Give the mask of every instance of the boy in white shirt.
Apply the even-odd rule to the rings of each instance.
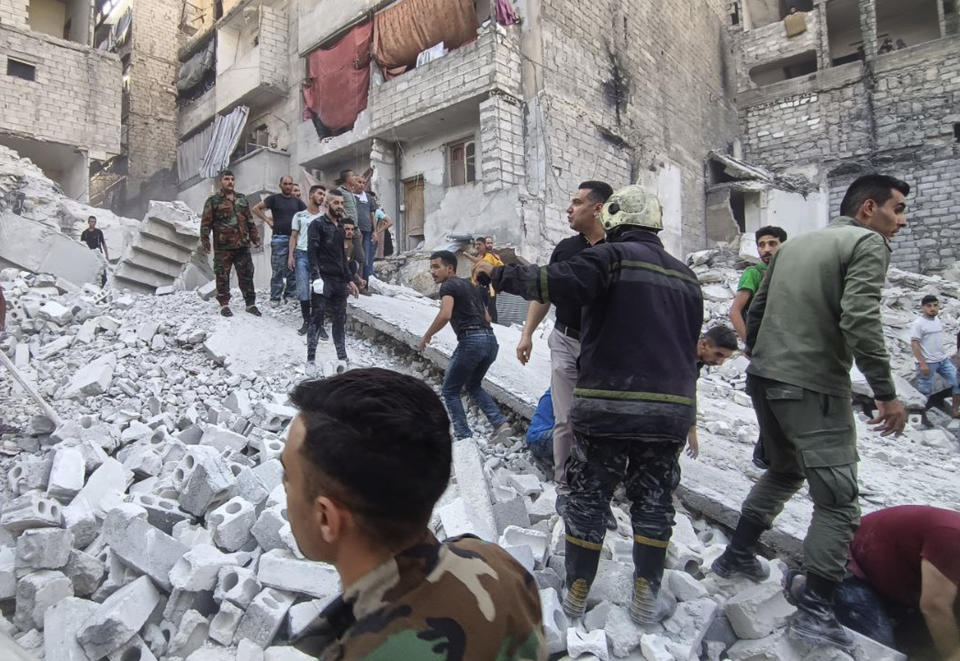
[[[944,348],[943,327],[938,317],[939,311],[939,302],[936,296],[926,294],[921,301],[923,315],[917,318],[911,327],[911,347],[918,364],[919,371],[917,387],[920,392],[928,396],[932,394],[934,374],[940,374],[952,389],[952,417],[960,417],[960,388],[958,384],[957,371]]]

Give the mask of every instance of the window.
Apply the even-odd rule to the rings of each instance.
[[[30,81],[35,81],[36,67],[33,65],[7,57],[7,75],[24,79]]]
[[[476,160],[475,141],[469,140],[449,145],[447,149],[448,159],[449,186],[458,186],[476,182]]]
[[[954,123],[953,128],[954,137],[956,142],[960,144],[960,123]]]

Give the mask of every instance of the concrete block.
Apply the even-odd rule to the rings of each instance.
[[[12,598],[16,595],[17,583],[16,560],[16,551],[15,547],[9,546],[4,546],[0,548],[0,601]]]
[[[196,525],[186,521],[182,521],[174,525],[172,535],[179,541],[189,547],[193,547],[202,544],[213,546],[212,536],[208,530],[200,525]]]
[[[768,636],[758,639],[746,639],[738,641],[727,650],[727,658],[734,661],[805,661],[805,655],[799,645],[790,640],[784,629]],[[811,661],[817,657],[811,657]]]
[[[203,514],[222,497],[235,482],[235,478],[224,460],[219,455],[215,449],[207,446],[193,446],[188,449],[187,453],[173,472],[174,482],[180,490],[179,504],[183,510],[198,516]]]
[[[72,310],[53,300],[47,300],[40,308],[38,312],[38,318],[52,321],[59,326],[63,326],[69,323],[73,316]]]
[[[113,652],[107,657],[108,661],[157,661],[157,657],[153,653],[149,646],[141,636],[135,635],[132,639],[119,649]]]
[[[7,474],[7,481],[11,491],[16,495],[20,495],[32,490],[42,490],[48,482],[53,462],[33,455],[19,458]]]
[[[515,546],[505,545],[501,543],[500,546],[518,562],[528,573],[533,574],[535,567],[535,561],[533,553],[530,547],[525,545],[519,546]]]
[[[231,492],[234,496],[239,497],[257,507],[264,503],[269,495],[269,492],[259,477],[253,471],[250,467],[244,466],[237,471],[232,469],[236,476],[236,481]]]
[[[93,594],[103,579],[105,572],[105,565],[99,558],[75,549],[71,551],[68,561],[61,571],[71,580],[75,596],[84,597]]]
[[[252,417],[253,413],[253,408],[251,404],[249,395],[247,391],[242,389],[238,389],[230,393],[223,401],[223,406],[240,416],[246,418]]]
[[[155,448],[143,445],[138,445],[131,448],[129,452],[124,455],[123,462],[124,467],[133,472],[136,479],[143,479],[159,475],[162,469],[163,460],[159,451]]]
[[[531,550],[535,561],[538,567],[543,568],[550,545],[550,537],[547,533],[534,529],[526,528],[521,528],[517,526],[508,526],[504,531],[500,538],[499,543],[502,546],[528,546]]]
[[[22,630],[27,630],[31,628],[44,629],[44,613],[52,605],[62,600],[73,596],[72,585],[69,579],[61,571],[41,570],[26,575],[18,582],[16,592],[16,608],[13,622]]]
[[[286,546],[280,535],[280,530],[288,525],[284,515],[286,511],[285,505],[276,505],[263,510],[252,529],[251,533],[265,552],[274,549],[282,549]]]
[[[340,590],[339,576],[334,567],[328,564],[298,559],[290,552],[276,549],[264,553],[260,559],[257,577],[262,585],[286,591],[304,594],[317,598],[322,598],[338,594]]]
[[[596,630],[588,632],[584,632],[575,627],[569,627],[567,631],[567,650],[570,657],[575,658],[587,654],[591,654],[602,661],[608,661],[609,657],[607,645],[606,634],[603,630]]]
[[[192,592],[214,590],[220,573],[223,569],[228,567],[233,568],[239,564],[238,556],[225,554],[213,546],[202,544],[193,547],[181,554],[169,572],[170,583],[177,589]]]
[[[110,387],[116,365],[116,356],[112,353],[108,353],[79,369],[74,375],[64,392],[64,396],[68,398],[80,398],[103,394]]]
[[[188,610],[181,619],[176,633],[169,643],[168,654],[172,656],[186,657],[201,647],[208,636],[209,630],[209,622],[203,615],[194,610]]]
[[[0,511],[0,525],[13,533],[18,533],[30,528],[57,527],[61,525],[62,519],[62,511],[60,503],[35,491],[31,491],[11,500],[6,501]]]
[[[552,588],[547,588],[539,591],[546,644],[550,655],[556,654],[565,651],[567,647],[566,638],[568,626],[567,616],[563,613],[559,592]]]
[[[246,611],[237,629],[236,636],[237,641],[247,639],[264,649],[268,647],[275,637],[288,611],[294,600],[292,595],[267,587],[255,597]]]
[[[148,576],[168,592],[171,588],[170,574],[175,564],[188,552],[188,548],[169,535],[151,525],[145,518],[125,518],[113,509],[104,520],[103,531],[104,539],[111,549],[123,562]]]
[[[679,603],[672,616],[663,622],[664,629],[673,635],[676,642],[671,644],[669,648],[673,654],[679,658],[688,658],[692,655],[699,655],[703,638],[719,610],[718,603],[708,597]]]
[[[867,659],[870,661],[908,661],[907,655],[886,646],[866,636],[847,627],[844,627],[848,634],[852,637],[857,649],[854,657],[858,659]]]
[[[627,607],[613,606],[608,612],[603,629],[606,633],[612,655],[619,658],[630,656],[631,652],[640,646],[643,636],[660,629],[659,625],[655,624],[642,627],[634,623],[630,616]]]
[[[588,595],[587,606],[591,608],[605,601],[621,606],[628,605],[632,598],[633,584],[633,569],[632,565],[601,559],[598,568],[597,577]]]
[[[534,524],[544,520],[548,520],[556,515],[556,503],[557,495],[555,487],[550,484],[543,484],[543,490],[534,502],[527,507],[528,514],[531,521]]]
[[[46,569],[59,569],[65,566],[69,559],[73,544],[73,536],[70,531],[60,528],[36,528],[26,530],[17,538],[16,553],[17,568]]]
[[[201,439],[200,444],[215,448],[219,451],[230,450],[236,452],[242,452],[247,446],[249,441],[245,436],[241,435],[222,427],[216,426],[207,426],[204,431]]]
[[[212,280],[197,288],[197,292],[200,298],[205,301],[212,300],[216,294],[216,282]]]
[[[85,475],[85,461],[82,453],[79,448],[68,446],[57,449],[54,454],[47,486],[47,494],[64,502],[69,502],[83,488]]]
[[[526,474],[512,474],[507,477],[506,483],[523,496],[533,496],[542,492],[542,484],[540,479],[534,475]]]
[[[533,574],[540,589],[554,588],[558,593],[562,593],[563,582],[558,573],[550,567],[547,567],[542,570],[535,570]]]
[[[279,439],[271,437],[261,438],[251,440],[249,446],[257,451],[256,456],[259,462],[265,462],[276,459],[279,460],[284,448],[284,442]]]
[[[44,345],[40,348],[38,357],[43,361],[48,360],[71,346],[74,340],[74,336],[70,335],[66,335],[58,338]]]
[[[497,502],[492,504],[493,512],[498,534],[502,534],[508,526],[516,526],[522,528],[529,528],[531,524],[531,520],[527,510],[525,502],[522,497],[518,496],[504,502]]]
[[[252,504],[238,497],[231,499],[207,515],[206,520],[211,529],[214,542],[221,548],[227,551],[236,551],[243,547],[251,537],[251,529],[257,520],[256,510]]]
[[[99,659],[119,649],[137,634],[157,607],[160,600],[160,594],[148,577],[142,576],[111,594],[83,624],[78,633],[77,638],[87,655],[93,659]]]
[[[752,640],[763,638],[786,625],[789,618],[797,609],[787,602],[779,584],[763,583],[748,588],[734,595],[726,602],[724,611],[734,630],[740,638]]]
[[[90,504],[96,516],[103,517],[111,509],[122,503],[124,493],[133,481],[135,475],[114,458],[107,458],[90,476],[84,486],[74,499],[71,504],[75,503],[79,499],[84,499]]]
[[[72,597],[68,597],[50,606],[44,613],[44,661],[89,661],[83,649],[77,640],[76,636],[82,625],[97,609],[99,605],[92,601]]]
[[[283,473],[283,467],[279,459],[271,459],[257,466],[252,469],[254,473],[261,481],[268,492],[273,493],[275,489],[283,492],[283,498],[277,501],[286,504],[286,498],[282,483]]]
[[[309,633],[320,624],[323,611],[336,597],[306,601],[296,604],[290,608],[287,614],[287,635],[290,640],[296,640]]]
[[[125,497],[124,501],[141,507],[147,512],[147,522],[166,533],[172,535],[174,526],[182,522],[193,522],[193,516],[181,510],[176,500],[150,494],[132,493]]]
[[[463,439],[453,443],[452,452],[453,474],[456,478],[457,490],[466,505],[465,510],[473,513],[475,534],[485,540],[493,543],[496,539],[496,529],[488,483],[482,468],[482,462],[476,441],[472,439]],[[462,532],[471,532],[469,529]]]
[[[170,641],[176,633],[175,627],[169,622],[164,621],[159,624],[148,622],[144,627],[141,634],[142,638],[147,645],[154,656],[159,658],[164,656]]]
[[[96,538],[101,530],[92,505],[84,498],[76,498],[63,509],[63,524],[65,528],[71,531],[74,536],[74,542],[77,547],[86,547]]]
[[[708,596],[708,591],[700,582],[688,573],[674,570],[665,570],[664,575],[665,583],[668,587],[671,593],[680,601],[690,601]]]
[[[496,529],[492,514],[492,505],[490,509],[491,516],[488,522],[484,516],[476,513],[463,497],[458,497],[435,510],[440,519],[447,537],[452,537],[467,534],[472,534],[488,541],[496,541]]]
[[[256,576],[255,572],[251,569],[237,566],[225,566],[220,569],[217,576],[214,598],[219,602],[227,601],[242,609],[247,608],[255,596],[261,591],[262,587]]]
[[[291,646],[274,646],[267,648],[264,652],[264,661],[312,661],[315,659]]]
[[[646,634],[642,636],[640,644],[641,654],[646,661],[673,661],[675,657],[667,648],[668,639],[661,635],[655,634]]]
[[[192,592],[181,590],[175,588],[171,593],[163,610],[163,620],[171,625],[171,638],[186,612],[193,610],[205,616],[212,616],[218,610],[218,606],[214,600],[212,591],[200,591]]]
[[[220,605],[220,609],[210,622],[209,631],[209,635],[211,639],[225,646],[231,646],[236,630],[243,615],[244,611],[240,608],[228,601],[223,601]]]
[[[238,642],[236,652],[236,661],[264,661],[264,650],[251,640],[247,639],[243,639]]]

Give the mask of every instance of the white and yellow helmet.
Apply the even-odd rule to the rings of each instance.
[[[658,198],[639,185],[629,185],[617,191],[610,197],[601,210],[601,223],[607,232],[626,225],[654,231],[659,231],[663,229],[662,208]]]

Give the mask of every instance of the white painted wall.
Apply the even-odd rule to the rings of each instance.
[[[804,234],[825,227],[829,221],[827,192],[822,190],[809,194],[805,199],[801,194],[772,189],[764,193],[762,214],[760,220],[755,227],[747,226],[747,232],[753,232],[761,226],[770,225],[779,226],[786,230],[788,238]]]
[[[59,38],[64,38],[64,27],[66,19],[66,6],[61,0],[30,0],[28,13],[30,29],[34,32],[38,32]]]
[[[260,65],[261,49],[253,43],[259,32],[259,20],[251,20],[247,22],[241,22],[242,28],[237,29],[233,25],[218,30],[216,56],[217,81],[216,104],[218,110],[222,110],[232,105],[245,94],[259,85],[260,79]]]
[[[655,172],[644,170],[638,183],[657,195],[662,206],[664,229],[658,234],[668,253],[679,259],[684,259],[682,240],[682,171],[680,167],[666,160]]]

